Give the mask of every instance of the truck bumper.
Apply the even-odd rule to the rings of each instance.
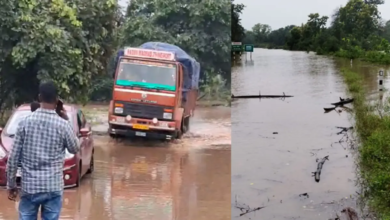
[[[154,127],[150,127],[150,130],[140,130],[134,129],[132,128],[132,124],[128,123],[110,122],[109,125],[109,133],[113,135],[117,135],[129,137],[140,137],[154,139],[173,140],[176,136],[176,132],[174,128],[160,128],[156,126]]]

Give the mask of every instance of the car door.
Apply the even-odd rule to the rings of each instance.
[[[82,147],[81,152],[82,150],[82,155],[83,175],[89,169],[92,152],[91,154],[91,139],[88,135],[88,137],[80,137],[80,141],[82,141]],[[88,128],[89,125],[86,122],[84,115],[81,110],[78,110],[77,119],[80,129],[84,128]]]

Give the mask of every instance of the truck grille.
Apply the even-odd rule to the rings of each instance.
[[[118,115],[123,115],[121,116],[131,115],[132,117],[150,119],[155,118],[163,120],[163,116],[164,110],[165,109],[169,107],[161,106],[156,106],[144,104],[131,103],[118,101],[115,103],[120,103],[124,105],[124,110],[123,114],[115,114]]]

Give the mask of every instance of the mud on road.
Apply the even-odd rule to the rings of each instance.
[[[198,108],[196,114],[191,123],[191,131],[180,140],[170,143],[139,140],[124,140],[116,141],[104,134],[107,130],[107,107],[96,105],[84,107],[84,112],[91,123],[93,127],[95,146],[95,170],[93,174],[84,178],[79,188],[65,190],[61,219],[88,220],[112,220],[135,219],[160,220],[226,220],[230,219],[231,172],[230,151],[231,139],[230,108],[223,107],[205,108]],[[0,195],[0,220],[12,220],[17,219],[17,204],[7,200],[6,190],[1,190]]]

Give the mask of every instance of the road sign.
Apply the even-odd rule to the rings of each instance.
[[[234,52],[243,52],[243,47],[240,45],[232,45],[231,51]]]
[[[243,49],[242,43],[240,42],[232,42],[231,45],[231,51],[234,52],[241,52],[245,51]]]
[[[253,52],[254,50],[254,45],[250,44],[244,44],[243,48],[245,52]]]

